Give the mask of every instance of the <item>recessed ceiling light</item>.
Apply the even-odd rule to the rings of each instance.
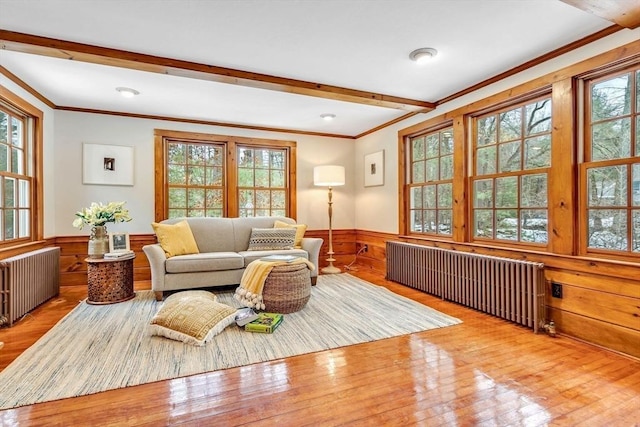
[[[336,116],[335,114],[328,113],[325,113],[320,115],[320,117],[326,121],[330,121],[337,117]]]
[[[409,58],[419,64],[423,64],[430,61],[432,59],[438,54],[437,50],[432,48],[420,48],[415,50],[410,53]]]
[[[124,97],[127,98],[131,98],[135,96],[140,94],[140,92],[134,89],[129,88],[125,87],[117,87],[116,90],[118,92]]]

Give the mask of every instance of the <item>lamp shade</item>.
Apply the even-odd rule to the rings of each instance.
[[[333,187],[334,186],[341,186],[345,184],[345,170],[343,166],[327,165],[325,166],[318,166],[314,167],[314,185],[319,186]]]

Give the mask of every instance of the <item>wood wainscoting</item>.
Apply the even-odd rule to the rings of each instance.
[[[341,229],[339,230],[332,230],[332,235],[334,255],[335,260],[334,266],[339,268],[344,272],[345,266],[350,264],[354,260],[356,251],[356,230]],[[329,245],[328,230],[307,230],[304,237],[319,238],[323,239],[323,243],[319,255],[319,267],[320,269],[328,265],[327,258],[327,253],[329,249]]]
[[[640,282],[635,278],[640,277],[640,265],[607,260],[545,254],[537,252],[517,251],[501,248],[488,248],[475,245],[430,241],[374,231],[341,229],[333,231],[333,246],[336,260],[335,265],[345,271],[345,266],[352,265],[357,269],[382,275],[386,275],[386,242],[390,240],[405,242],[545,263],[546,297],[547,320],[554,320],[558,333],[629,355],[640,359]],[[57,237],[54,244],[61,248],[61,286],[85,285],[87,281],[86,257],[88,236]],[[131,248],[136,254],[134,265],[134,277],[136,281],[150,281],[150,267],[141,246],[155,243],[155,235],[130,235]],[[308,230],[304,236],[322,238],[324,242],[320,254],[320,268],[327,266],[328,230]],[[562,286],[562,298],[552,298],[551,287],[552,282]],[[369,249],[365,252],[355,255],[365,244]]]
[[[500,248],[489,248],[476,245],[428,241],[421,239],[402,237],[396,237],[399,241],[457,250],[544,263],[545,267],[546,318],[555,322],[557,332],[562,334],[638,358],[640,358],[640,282],[635,278],[640,277],[640,265],[600,259],[590,259],[579,257],[546,254],[538,252],[518,251]],[[553,297],[551,290],[552,282],[562,286],[562,298]]]
[[[640,282],[636,278],[640,277],[640,265],[609,260],[544,254],[537,252],[517,251],[499,248],[490,248],[474,245],[443,242],[439,242],[365,230],[356,230],[356,251],[366,244],[369,251],[358,255],[356,266],[361,270],[368,270],[380,274],[386,274],[386,241],[398,241],[490,255],[545,263],[546,318],[555,322],[558,333],[631,356],[640,358]],[[553,297],[551,290],[552,282],[562,286],[562,298]]]
[[[61,286],[87,285],[87,265],[85,261],[87,257],[88,241],[88,236],[64,236],[55,238],[55,245],[60,247],[61,251],[60,268],[60,282]],[[136,256],[134,260],[134,281],[141,281],[150,280],[150,267],[146,256],[142,250],[143,245],[152,244],[156,242],[155,234],[135,235],[131,234],[130,237],[130,247],[134,252]]]
[[[61,248],[60,270],[61,274],[60,282],[62,286],[87,285],[87,266],[84,260],[87,256],[88,236],[64,236],[56,238],[52,243]],[[336,261],[334,265],[344,270],[344,266],[354,262],[356,251],[356,230],[332,230],[333,245]],[[156,243],[156,238],[154,234],[131,234],[130,239],[130,246],[136,255],[134,262],[134,281],[146,281],[151,280],[149,263],[146,256],[142,250],[143,246]],[[322,238],[323,242],[319,258],[320,268],[328,265],[326,261],[328,248],[328,230],[307,230],[304,236]]]

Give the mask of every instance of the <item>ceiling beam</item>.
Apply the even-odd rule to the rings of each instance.
[[[0,49],[97,64],[216,82],[297,94],[360,104],[411,111],[425,112],[435,109],[435,103],[322,84],[221,67],[138,53],[19,33],[0,29]]]
[[[597,16],[629,29],[634,29],[640,27],[640,2],[637,0],[559,0],[565,3]]]

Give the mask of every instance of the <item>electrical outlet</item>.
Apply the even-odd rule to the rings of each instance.
[[[552,281],[551,286],[552,297],[562,299],[563,297],[563,293],[562,284],[553,282]]]
[[[364,253],[368,252],[368,245],[364,244],[366,245],[363,245],[363,252],[366,252]]]

